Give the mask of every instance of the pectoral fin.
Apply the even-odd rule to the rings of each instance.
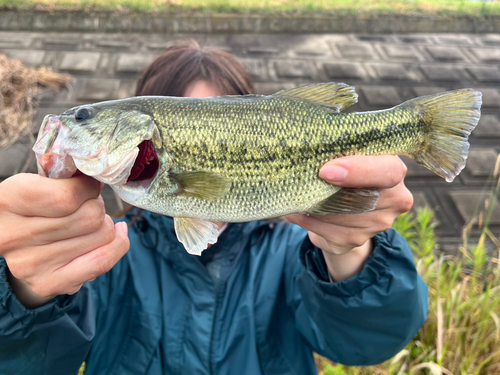
[[[183,244],[188,253],[196,255],[201,255],[202,251],[208,247],[208,244],[213,244],[217,242],[219,232],[218,231],[218,226],[212,222],[200,219],[180,217],[174,217],[174,223],[175,229],[178,240]]]
[[[374,210],[378,201],[380,193],[380,189],[365,189],[345,188],[341,188],[338,192],[332,195],[321,202],[308,213],[323,215],[343,215],[356,214]]]
[[[200,199],[211,200],[219,198],[225,195],[231,186],[231,180],[217,173],[199,171],[197,172],[189,172],[169,175],[170,178],[178,183],[180,190],[176,193],[179,195],[181,194]]]

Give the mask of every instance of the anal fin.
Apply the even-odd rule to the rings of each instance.
[[[333,194],[321,202],[314,208],[307,213],[322,215],[345,215],[356,214],[371,211],[375,209],[380,195],[380,189],[356,188],[342,188],[334,194]]]
[[[208,244],[213,244],[217,242],[219,232],[218,231],[218,226],[210,221],[195,218],[179,217],[174,217],[174,223],[175,229],[178,240],[183,244],[187,252],[191,254],[200,255],[208,246]]]

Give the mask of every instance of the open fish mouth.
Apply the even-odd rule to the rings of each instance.
[[[127,149],[122,149],[118,152],[115,146],[113,151],[109,152],[109,141],[104,147],[97,151],[82,152],[79,143],[93,143],[88,140],[83,140],[70,136],[72,129],[64,125],[59,116],[47,115],[43,122],[36,142],[33,148],[36,155],[39,174],[52,178],[69,178],[73,176],[79,171],[109,185],[125,185],[131,187],[148,187],[156,176],[160,167],[159,152],[152,139],[155,128],[153,128],[145,134],[146,139],[140,141],[140,143]],[[115,131],[110,135],[111,139]]]
[[[132,182],[137,182],[142,181],[149,180],[155,177],[159,169],[160,164],[156,149],[152,140],[145,140],[138,145],[139,152],[137,156],[134,161],[130,174],[127,180],[127,183]]]

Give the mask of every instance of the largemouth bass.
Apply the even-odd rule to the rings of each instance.
[[[57,116],[49,114],[43,121],[34,150],[36,154],[40,173],[51,178],[69,178],[78,170],[110,185],[123,200],[137,207],[174,217],[177,236],[189,253],[199,254],[218,238],[217,226],[210,221],[239,222],[270,218],[295,213],[308,213],[321,215],[361,213],[375,208],[379,196],[377,190],[341,188],[327,183],[317,176],[321,166],[331,159],[352,155],[406,154],[450,182],[464,168],[469,148],[468,137],[480,118],[481,93],[470,88],[413,99],[388,110],[340,114],[342,110],[357,102],[357,95],[354,88],[345,84],[326,83],[304,86],[267,96],[256,95],[203,98],[137,97],[76,107]]]

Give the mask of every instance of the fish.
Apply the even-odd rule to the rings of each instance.
[[[341,113],[359,99],[353,86],[331,82],[302,86],[268,95],[223,96],[207,98],[188,98],[149,96],[129,98],[74,107],[59,115],[46,115],[33,148],[36,155],[39,173],[50,178],[69,178],[79,171],[111,186],[120,198],[134,206],[173,217],[177,237],[189,253],[198,255],[217,240],[218,228],[213,222],[241,222],[272,218],[294,213],[325,215],[357,214],[375,209],[379,196],[379,189],[343,188],[327,183],[318,176],[320,168],[331,159],[354,155],[406,155],[450,182],[458,175],[465,165],[469,148],[468,137],[479,121],[482,93],[469,88],[414,98],[389,109],[364,112]]]

